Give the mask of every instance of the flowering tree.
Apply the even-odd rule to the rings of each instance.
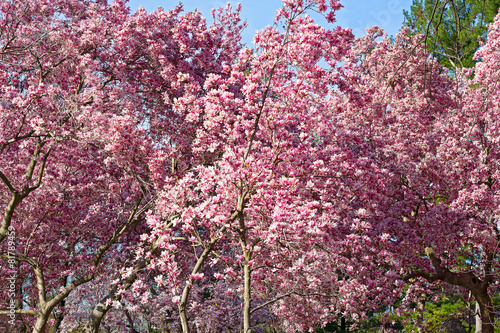
[[[442,283],[461,287],[473,294],[480,308],[483,332],[493,332],[495,312],[490,295],[495,291],[499,241],[497,203],[498,192],[496,180],[498,175],[495,148],[496,127],[494,119],[498,107],[495,86],[497,51],[493,49],[497,34],[498,17],[491,27],[488,40],[476,56],[480,61],[476,68],[452,75],[427,56],[422,43],[423,36],[407,37],[405,30],[400,33],[393,44],[387,40],[377,43],[367,37],[359,43],[357,55],[352,61],[360,64],[358,75],[361,88],[354,90],[353,95],[368,91],[370,97],[363,97],[364,108],[353,110],[346,120],[352,126],[363,129],[363,135],[373,141],[373,147],[387,183],[385,193],[389,205],[384,206],[383,215],[373,210],[368,216],[368,220],[374,227],[384,249],[396,255],[393,266],[405,281],[412,283],[426,282],[424,288],[430,284]],[[417,303],[420,293],[410,293],[414,299]],[[374,36],[382,34],[374,30]]]
[[[188,331],[256,330],[269,323],[290,331],[313,329],[343,315],[357,321],[364,319],[368,310],[391,304],[404,293],[405,282],[411,283],[405,302],[416,300],[431,283],[444,283],[464,287],[475,296],[481,311],[484,332],[492,332],[495,317],[491,296],[497,282],[499,233],[498,228],[497,97],[499,17],[491,27],[488,41],[477,56],[481,61],[474,69],[451,75],[428,56],[420,36],[410,37],[405,30],[393,41],[375,41],[383,33],[375,27],[365,37],[355,41],[349,29],[319,27],[307,13],[316,10],[332,22],[340,6],[336,0],[286,0],[273,25],[256,34],[253,48],[241,48],[240,35],[243,25],[230,5],[213,13],[215,23],[208,26],[199,12],[182,14],[182,8],[130,14],[123,1],[53,0],[1,1],[0,142],[0,203],[4,213],[0,229],[3,299],[12,299],[7,310],[0,310],[9,329],[23,321],[41,333],[48,327],[97,332],[105,319],[110,326],[140,329],[134,320],[169,329],[173,327]]]
[[[55,306],[62,306],[54,325],[58,326],[63,317],[66,298],[78,286],[90,282],[98,275],[115,276],[131,259],[144,221],[141,217],[152,205],[155,194],[154,182],[162,179],[163,153],[170,148],[168,141],[174,132],[188,143],[190,126],[181,130],[169,99],[183,98],[183,91],[193,89],[201,84],[208,73],[221,71],[221,64],[233,58],[239,47],[238,20],[236,14],[220,12],[216,23],[208,28],[198,12],[179,17],[182,7],[148,16],[142,11],[131,17],[123,2],[60,1],[56,3],[11,1],[4,1],[1,8],[3,27],[2,34],[2,167],[0,175],[4,188],[1,200],[5,208],[0,233],[8,247],[2,255],[10,265],[4,274],[14,276],[16,296],[10,296],[16,305],[2,314],[35,315],[34,332],[42,332]],[[147,261],[131,264],[130,270],[143,268]],[[176,140],[177,147],[182,147],[182,140]],[[19,324],[11,320],[10,329]],[[5,288],[1,290],[7,296],[9,289]]]
[[[361,202],[380,197],[375,187],[367,191],[358,186],[362,180],[382,183],[376,168],[364,154],[367,144],[337,125],[341,110],[335,106],[343,97],[345,85],[339,73],[341,59],[348,54],[353,39],[349,30],[339,29],[328,30],[316,25],[305,13],[309,8],[324,12],[329,9],[324,1],[291,1],[278,11],[275,25],[255,35],[255,49],[244,49],[234,64],[225,67],[223,73],[210,75],[204,85],[206,94],[203,98],[183,100],[177,108],[186,113],[186,122],[195,124],[196,131],[190,146],[190,154],[178,160],[184,166],[168,177],[165,188],[159,195],[156,220],[151,220],[153,240],[163,236],[160,246],[169,256],[159,259],[157,265],[162,265],[173,300],[178,306],[183,332],[189,331],[189,300],[193,287],[215,278],[234,285],[226,291],[242,295],[242,330],[247,332],[259,323],[252,320],[252,313],[265,309],[282,319],[283,326],[290,330],[313,328],[316,324],[324,324],[336,317],[341,310],[354,311],[353,318],[362,318],[365,309],[398,294],[401,283],[393,290],[373,287],[386,284],[394,276],[373,268],[389,259],[389,255],[379,256],[376,250],[363,250],[373,241],[364,235],[365,224],[357,216],[363,214]],[[339,5],[333,0],[326,17],[331,20]],[[206,268],[209,261],[211,267],[223,266],[215,273],[207,274]],[[359,257],[364,258],[365,266],[360,265]],[[190,253],[180,247],[195,249]],[[212,293],[211,299],[221,296]],[[319,63],[325,60],[326,68]]]
[[[24,288],[22,292],[4,298],[19,301],[15,307],[2,313],[35,315],[34,332],[42,332],[52,311],[78,286],[88,282],[112,264],[109,253],[116,252],[119,241],[131,227],[140,223],[140,215],[150,207],[152,196],[147,190],[147,176],[144,164],[133,162],[142,160],[151,153],[151,142],[139,126],[141,119],[133,115],[142,108],[139,96],[110,69],[110,63],[120,64],[121,55],[113,51],[114,41],[108,32],[123,24],[129,12],[121,1],[108,6],[103,4],[77,1],[37,2],[3,1],[1,5],[2,33],[2,109],[1,178],[3,186],[1,199],[4,212],[0,233],[4,244],[8,234],[9,246],[2,250],[2,257],[13,263],[10,275],[18,274],[17,289]]]

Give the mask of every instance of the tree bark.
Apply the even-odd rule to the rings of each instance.
[[[482,328],[482,321],[480,311],[479,303],[476,300],[475,311],[475,333],[483,333]]]
[[[488,294],[488,288],[490,281],[488,278],[481,280],[476,275],[471,272],[461,273],[455,273],[442,266],[442,261],[435,254],[432,248],[429,247],[424,250],[430,259],[437,273],[434,278],[455,285],[463,286],[471,291],[479,307],[482,324],[482,333],[494,333],[494,329],[495,321],[493,305],[490,297]],[[491,265],[489,262],[484,268],[487,272]]]
[[[15,303],[15,309],[18,310],[22,309],[23,303],[23,290],[22,286],[23,282],[22,279],[20,283],[16,283],[20,280],[19,272],[19,268],[20,264],[19,260],[15,260],[16,278],[16,282],[15,292],[16,296]],[[27,332],[28,327],[23,323],[22,327],[17,328],[19,333],[23,333]],[[23,322],[21,314],[16,314],[16,321],[21,322]]]
[[[189,296],[192,286],[192,281],[189,282],[191,283],[187,283],[183,290],[182,296],[179,303],[178,307],[182,330],[183,333],[189,333],[190,331],[188,322],[187,313],[186,309]],[[197,261],[195,266],[192,271],[191,275],[197,274],[199,272],[209,255],[212,251],[215,244],[216,238],[204,249],[204,251]]]
[[[417,333],[423,333],[424,331],[424,322],[423,318],[425,310],[426,294],[422,293],[419,298],[418,300],[417,311]]]
[[[476,299],[478,306],[479,304],[482,333],[494,333],[495,318],[494,313],[493,304],[486,290],[478,290],[477,294],[473,293]]]
[[[64,313],[58,313],[58,314],[53,317],[55,317],[55,321],[53,326],[51,328],[51,332],[56,333],[57,333],[64,318]]]
[[[8,235],[15,209],[22,201],[25,198],[33,191],[37,189],[41,184],[42,179],[46,163],[52,147],[45,153],[41,161],[37,179],[35,185],[29,187],[29,182],[32,180],[35,168],[38,162],[38,158],[41,152],[42,147],[47,143],[44,141],[38,143],[26,172],[25,180],[26,182],[21,191],[16,190],[6,176],[0,171],[0,179],[12,194],[11,199],[4,212],[4,214],[0,228],[0,242],[2,242]]]
[[[58,332],[60,326],[63,320],[65,315],[64,312],[59,312],[61,313],[54,314],[55,321],[53,326],[51,328],[51,332],[54,333]],[[64,276],[61,280],[63,288],[64,287],[66,287],[68,283],[68,276]],[[60,304],[60,305],[63,309],[66,305],[66,299],[63,299]]]
[[[11,200],[10,201],[5,210],[0,229],[0,242],[2,241],[8,236],[9,232],[9,228],[11,225],[11,221],[16,207],[19,205],[23,198],[18,192],[15,192],[12,196]]]
[[[251,271],[249,263],[252,257],[252,250],[249,246],[247,240],[246,233],[247,229],[245,223],[244,215],[243,211],[245,203],[245,194],[241,194],[238,200],[238,212],[239,230],[238,230],[241,249],[243,254],[244,260],[244,272],[243,311],[243,333],[251,333],[250,318],[251,320]]]
[[[34,328],[33,329],[33,333],[45,333],[46,331],[46,325],[50,315],[50,312],[41,312],[37,317]]]
[[[129,323],[130,327],[130,333],[139,333],[134,327],[134,323],[132,318],[128,310],[125,310],[125,314]]]
[[[244,266],[244,289],[243,320],[244,327],[243,332],[246,333],[251,333],[250,323],[251,315],[250,309],[251,311],[251,270],[247,261]]]
[[[179,315],[181,323],[182,332],[185,333],[190,333],[190,329],[189,327],[186,309],[188,297],[191,287],[187,286],[185,286],[181,300],[178,307],[179,311]]]
[[[106,305],[106,300],[111,298],[109,294],[95,306],[90,315],[86,323],[83,328],[82,333],[97,333],[103,318],[110,308],[110,305]]]

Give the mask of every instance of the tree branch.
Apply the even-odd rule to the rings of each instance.
[[[439,280],[439,278],[435,276],[432,276],[426,272],[413,272],[403,277],[403,281],[413,283],[415,282],[415,278],[417,277],[421,277],[425,279],[429,282],[432,283]]]
[[[432,247],[425,247],[425,253],[430,260],[433,266],[436,271],[436,275],[431,275],[425,272],[415,272],[407,275],[402,279],[405,281],[412,282],[411,279],[418,277],[422,277],[431,283],[439,280],[450,284],[464,287],[476,294],[480,290],[486,289],[489,283],[488,279],[480,280],[472,271],[464,272],[460,272],[456,273],[451,271],[446,267],[442,266],[442,261],[435,253]]]
[[[0,178],[12,194],[18,193],[14,188],[6,176],[0,170]]]
[[[0,230],[0,242],[4,240],[7,236],[9,233],[9,228],[11,225],[11,221],[16,207],[17,207],[24,197],[24,196],[16,192],[14,192],[11,199],[5,210],[4,215],[2,220],[2,224]]]
[[[140,204],[143,198],[143,195],[141,195],[138,200],[126,223],[120,229],[115,231],[110,239],[104,244],[100,247],[93,261],[93,266],[97,267],[105,252],[123,235],[136,220],[137,217],[136,214],[138,212]],[[141,213],[145,211],[144,206],[142,210],[141,208]],[[150,204],[150,200],[146,206]]]
[[[43,270],[39,263],[34,259],[30,257],[24,255],[13,253],[8,253],[2,252],[4,253],[0,253],[0,257],[7,259],[11,259],[13,258],[19,261],[25,262],[32,266],[36,276],[39,301],[42,308],[46,305],[46,288],[44,279]]]
[[[0,310],[0,315],[19,314],[24,314],[33,316],[37,316],[38,315],[37,311],[29,309],[16,309],[12,312],[9,310]]]
[[[287,293],[277,297],[262,304],[250,310],[250,314],[251,314],[263,308],[280,300],[293,294],[295,294],[296,293],[292,291],[292,292]]]
[[[48,157],[52,150],[52,145],[47,151],[44,156],[41,163],[38,175],[37,181],[34,186],[30,187],[29,187],[28,191],[31,192],[38,188],[40,185],[43,177],[43,173],[45,168]]]

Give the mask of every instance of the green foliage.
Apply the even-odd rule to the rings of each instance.
[[[316,330],[316,333],[384,333],[385,328],[390,329],[394,332],[402,332],[404,326],[400,323],[399,318],[395,313],[391,313],[389,320],[394,323],[384,325],[381,320],[385,313],[391,309],[387,307],[383,307],[377,311],[372,311],[367,314],[367,318],[362,321],[357,321],[355,322],[344,317],[339,317],[337,321],[330,322],[325,326]]]
[[[426,332],[469,332],[474,322],[473,312],[468,308],[468,304],[465,303],[462,298],[455,295],[450,298],[446,297],[441,297],[437,303],[426,303],[426,310],[424,313],[424,327]],[[416,327],[411,324],[404,328],[409,331],[416,331]]]
[[[423,316],[423,328],[424,332],[442,333],[464,333],[475,332],[475,303],[472,296],[467,297],[460,293],[457,289],[437,291],[441,295],[435,303],[430,295],[426,301]],[[402,313],[398,315],[395,310],[401,303],[397,302],[394,308],[381,308],[374,312],[370,312],[365,320],[360,322],[356,322],[356,328],[351,328],[353,321],[339,319],[317,330],[316,333],[355,333],[359,332],[368,333],[381,333],[388,329],[394,332],[417,332],[417,311],[411,314],[407,313]],[[493,304],[496,309],[500,308],[500,297],[493,297]],[[496,321],[495,333],[500,333],[500,321]],[[386,325],[382,324],[382,317],[386,317]],[[412,304],[411,307],[416,307],[416,304]]]
[[[480,45],[478,38],[485,37],[487,30],[487,24],[492,22],[497,13],[500,6],[500,0],[458,0],[454,1],[434,0],[413,0],[410,11],[404,11],[405,25],[409,27],[412,34],[422,34],[426,36],[426,47],[438,61],[442,65],[452,69],[473,67],[475,63],[473,59],[474,54]]]

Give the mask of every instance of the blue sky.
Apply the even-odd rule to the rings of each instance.
[[[376,25],[382,28],[391,35],[395,35],[401,27],[403,20],[403,9],[409,10],[412,0],[342,0],[340,1],[344,8],[338,13],[336,25],[343,27],[350,27],[358,38],[364,35],[366,28]],[[276,11],[281,5],[281,0],[240,0],[238,1],[230,1],[234,6],[238,3],[242,3],[242,18],[246,20],[248,25],[243,35],[243,42],[250,44],[256,31],[261,29],[272,23]],[[191,11],[197,8],[202,11],[206,17],[210,17],[210,12],[211,8],[223,7],[229,0],[186,0],[182,1],[176,0],[129,0],[129,5],[134,12],[142,5],[148,12],[156,10],[160,6],[166,9],[172,8],[181,1],[183,3],[185,11]]]

